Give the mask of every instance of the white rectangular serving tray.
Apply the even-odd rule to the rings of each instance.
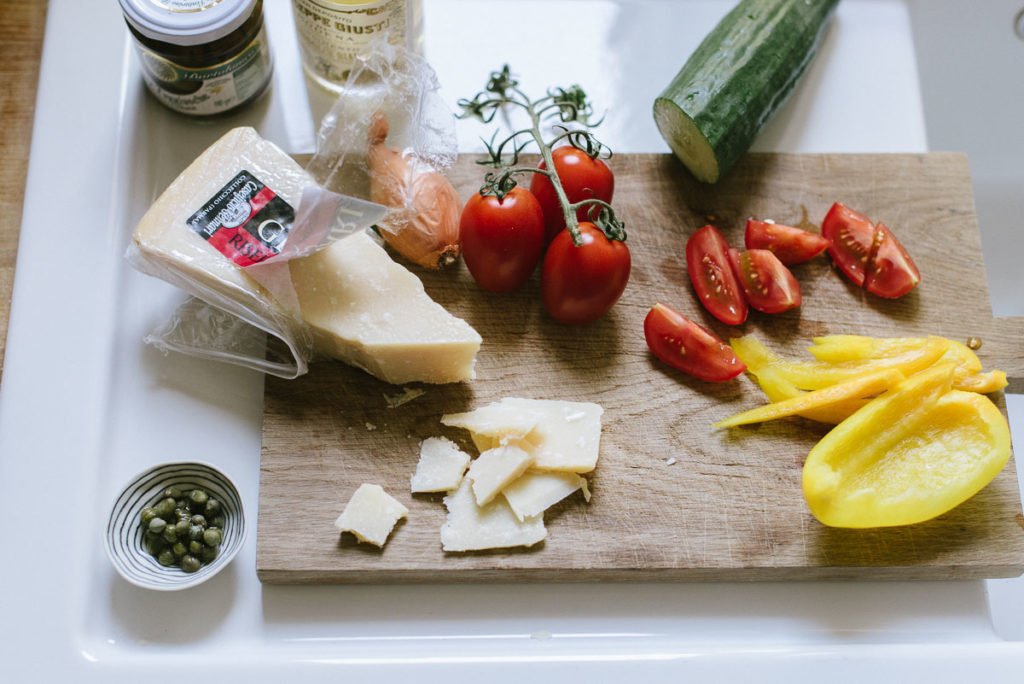
[[[304,681],[462,681],[476,674],[498,682],[535,678],[577,681],[733,680],[755,671],[759,680],[828,681],[1014,681],[1024,665],[1024,581],[923,583],[689,584],[264,587],[256,580],[254,534],[230,568],[200,587],[180,594],[150,593],[121,581],[103,555],[102,534],[107,509],[123,482],[157,461],[195,459],[216,463],[238,483],[251,522],[256,519],[263,380],[250,371],[153,351],[140,339],[183,299],[173,288],[132,271],[122,258],[130,232],[148,205],[201,150],[232,126],[252,125],[291,153],[312,151],[316,123],[331,101],[302,78],[287,0],[264,0],[276,66],[270,94],[238,116],[211,124],[193,122],[166,111],[145,93],[116,1],[50,0],[0,409],[0,493],[8,533],[0,573],[5,630],[0,643],[0,681],[111,682],[192,676],[267,684],[298,676]],[[648,0],[425,0],[426,54],[438,71],[447,101],[474,94],[493,68],[509,61],[529,90],[578,81],[609,114],[599,134],[615,151],[667,152],[650,118],[651,101],[732,2]],[[803,85],[758,139],[757,149],[793,152],[919,152],[929,148],[911,23],[920,3],[891,0],[845,0]],[[1013,275],[992,276],[997,313],[1024,314]],[[1022,251],[1023,237],[1006,225],[982,225],[982,232]],[[1012,431],[1024,435],[1024,398],[1009,396]],[[462,150],[479,151],[479,128],[459,124]]]

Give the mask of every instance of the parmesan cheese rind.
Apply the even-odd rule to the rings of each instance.
[[[533,457],[525,451],[515,446],[504,446],[484,451],[470,466],[468,474],[477,504],[481,506],[488,504],[507,486],[522,475],[533,461]]]
[[[421,442],[420,457],[415,473],[411,479],[411,492],[418,493],[446,492],[455,490],[459,485],[470,462],[470,456],[461,450],[451,441],[442,437],[432,437]]]
[[[340,532],[350,532],[361,542],[369,543],[380,547],[384,545],[397,522],[408,514],[408,509],[388,494],[379,485],[363,483],[356,491],[335,523]]]
[[[525,546],[530,547],[546,538],[546,532],[541,516],[519,521],[504,499],[499,498],[481,508],[476,504],[469,479],[465,478],[459,488],[443,500],[448,510],[447,520],[441,528],[441,540],[443,551],[456,552]]]
[[[583,490],[585,499],[589,501],[590,493],[585,479],[574,473],[534,471],[530,470],[503,489],[502,494],[519,520],[541,515],[550,507],[579,490]]]

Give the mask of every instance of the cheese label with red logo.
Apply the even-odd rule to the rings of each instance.
[[[294,208],[247,170],[242,170],[213,197],[186,220],[188,227],[203,238],[223,255],[238,265],[244,267],[259,263],[280,253],[295,220]]]

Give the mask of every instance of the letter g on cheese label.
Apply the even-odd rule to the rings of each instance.
[[[247,170],[242,170],[213,197],[186,220],[186,225],[226,257],[243,268],[261,262],[280,253],[295,220],[295,209]]]

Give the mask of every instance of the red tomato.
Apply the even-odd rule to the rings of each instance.
[[[910,292],[921,280],[920,272],[914,262],[900,242],[884,224],[878,223],[873,242],[874,247],[865,280],[864,287],[871,293],[884,298],[898,298]]]
[[[611,203],[614,189],[614,178],[612,172],[604,161],[592,158],[584,151],[571,146],[561,146],[552,151],[555,169],[570,203],[574,203],[587,199],[598,199]],[[553,184],[546,175],[533,173],[530,189],[539,201],[544,213],[547,232],[547,242],[553,240],[556,235],[565,228],[564,213]],[[590,221],[589,211],[593,205],[586,205],[576,210],[579,222]],[[542,161],[538,168],[547,169],[546,164]]]
[[[686,246],[686,260],[690,279],[701,303],[713,316],[722,322],[731,325],[739,325],[747,319],[748,308],[741,292],[740,285],[730,265],[728,254],[729,247],[725,239],[717,229],[709,224],[694,233],[688,240]]]
[[[794,265],[806,262],[824,251],[831,244],[828,239],[820,235],[794,227],[752,219],[747,219],[744,243],[748,249],[768,249],[785,265]]]
[[[584,243],[579,247],[574,245],[571,234],[566,230],[559,233],[549,246],[543,262],[541,274],[541,289],[544,306],[553,319],[563,323],[581,324],[593,321],[607,313],[624,291],[629,277],[631,262],[629,249],[624,242],[608,239],[603,232],[592,223],[584,222],[579,224]]]
[[[770,314],[780,313],[801,306],[802,298],[799,283],[788,268],[770,250],[754,249],[740,253],[734,249],[729,250],[730,263],[740,283],[749,305],[759,311]]]
[[[494,195],[482,196],[477,192],[468,200],[462,212],[460,222],[460,241],[464,260],[473,278],[483,289],[494,292],[508,292],[521,287],[529,278],[539,262],[544,246],[544,218],[540,205],[531,193],[523,187],[516,186],[500,200]]]
[[[644,332],[648,347],[656,357],[670,366],[701,380],[716,382],[723,382],[734,378],[746,369],[745,364],[739,360],[730,346],[724,343],[705,328],[693,322],[674,310],[658,302],[650,311],[644,320]]]
[[[868,262],[872,249],[873,238],[875,231],[869,219],[837,202],[831,207],[822,224],[822,235],[831,241],[828,251],[830,256],[848,278],[860,287],[864,285]]]

